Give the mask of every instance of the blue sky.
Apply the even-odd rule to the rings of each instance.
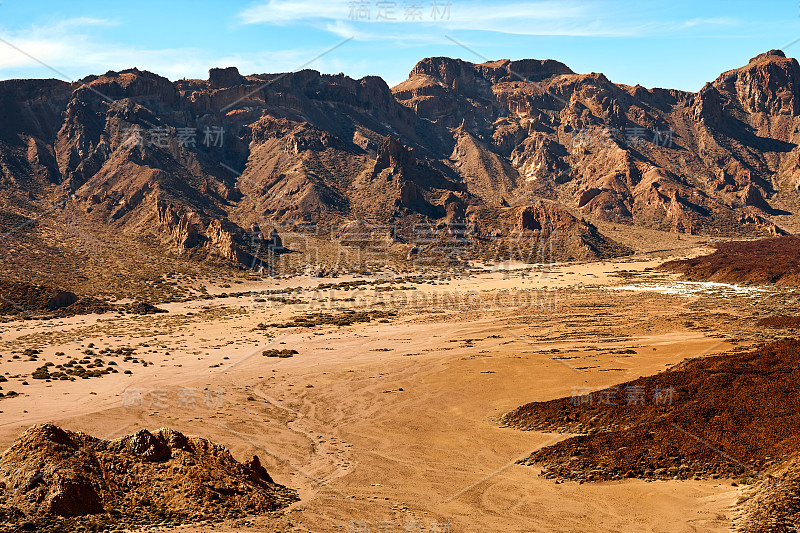
[[[576,72],[603,72],[613,82],[696,91],[723,71],[743,65],[750,57],[800,38],[800,8],[797,1],[669,1],[573,0],[548,1],[370,0],[260,0],[243,2],[147,0],[132,2],[1,0],[0,19],[0,79],[27,77],[74,78],[137,66],[171,78],[206,78],[209,67],[236,65],[242,73],[286,72],[304,66],[328,73],[342,72],[356,78],[374,73],[393,85],[405,79],[417,61],[428,56],[451,56],[478,63],[490,59],[552,58],[564,62]],[[800,41],[784,49],[789,56],[800,55]]]

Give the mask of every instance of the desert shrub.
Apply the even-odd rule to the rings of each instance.
[[[292,349],[270,349],[262,351],[262,355],[267,357],[288,358],[292,357],[294,355],[300,353],[296,350]]]

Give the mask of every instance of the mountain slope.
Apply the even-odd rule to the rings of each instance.
[[[503,240],[520,239],[520,212],[541,213],[540,227],[561,226],[553,235],[592,235],[591,240],[567,239],[555,246],[554,259],[592,258],[627,252],[596,229],[592,221],[715,236],[775,235],[800,228],[799,65],[779,51],[770,51],[717,78],[697,93],[614,84],[600,73],[578,74],[554,60],[496,61],[478,64],[447,58],[422,59],[404,82],[391,89],[377,76],[358,79],[306,70],[283,74],[241,75],[235,68],[211,69],[208,80],[171,80],[135,69],[92,76],[73,84],[52,80],[8,80],[0,84],[0,228],[8,245],[0,257],[10,274],[69,278],[86,263],[93,265],[91,279],[125,278],[130,261],[141,261],[156,273],[176,264],[262,266],[282,251],[276,239],[262,240],[271,231],[312,225],[317,240],[337,243],[338,227],[393,226],[389,244],[399,261],[419,243],[418,227],[431,227],[442,240],[458,229],[482,256],[497,254]]]

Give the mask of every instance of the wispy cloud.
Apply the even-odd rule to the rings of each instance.
[[[258,24],[262,23],[275,24],[287,24],[316,19],[323,19],[340,20],[348,18],[350,12],[349,2],[340,0],[323,1],[319,0],[270,0],[265,3],[255,5],[241,11],[238,16],[241,22],[245,24]]]
[[[48,76],[68,78],[73,81],[91,73],[97,74],[109,70],[120,70],[133,67],[149,70],[172,79],[184,77],[205,78],[210,67],[221,66],[236,66],[244,73],[258,73],[290,71],[320,52],[325,46],[274,50],[260,50],[231,55],[219,55],[207,49],[193,47],[153,49],[106,41],[89,30],[99,27],[114,27],[117,21],[81,17],[63,20],[51,25],[38,25],[15,31],[0,31],[0,37],[13,45],[16,49],[0,42],[0,75],[32,68],[39,69],[44,63],[53,69],[44,73]],[[321,60],[308,68],[326,69],[334,67]]]
[[[718,18],[696,18],[684,21],[680,26],[682,28],[692,28],[700,26],[735,26],[739,24],[739,21],[730,17],[720,17]]]
[[[440,0],[434,9],[434,2],[415,2],[421,7],[418,11],[410,12],[405,2],[366,2],[362,11],[358,11],[359,2],[340,0],[268,0],[243,10],[237,15],[241,24],[266,24],[273,25],[306,24],[319,27],[341,36],[346,29],[359,40],[380,39],[394,39],[401,35],[399,27],[397,33],[378,31],[373,32],[353,27],[371,24],[403,24],[407,27],[413,24],[420,27],[419,34],[433,26],[449,31],[460,30],[473,30],[532,35],[605,35],[618,34],[619,30],[602,27],[594,22],[600,11],[598,2],[578,1],[545,1],[523,2],[514,1],[486,2],[473,1],[463,2],[449,2]]]
[[[649,20],[638,15],[626,4],[612,0],[545,0],[526,2],[515,0],[481,1],[471,0],[461,2],[438,0],[435,10],[433,0],[414,3],[424,7],[414,14],[408,11],[408,2],[354,2],[347,0],[266,0],[238,12],[237,19],[243,25],[262,24],[282,26],[294,24],[305,25],[330,32],[340,36],[347,35],[363,41],[388,40],[423,41],[426,35],[429,41],[435,32],[482,31],[516,35],[617,37],[651,35],[655,32],[673,32],[696,27],[725,26],[735,25],[737,21],[729,17],[707,18],[694,18],[690,20]]]

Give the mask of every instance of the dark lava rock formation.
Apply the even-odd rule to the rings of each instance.
[[[647,479],[683,479],[751,476],[755,472],[761,472],[800,451],[800,340],[781,340],[746,353],[738,353],[688,360],[666,371],[602,390],[582,392],[577,396],[527,404],[505,415],[502,420],[508,425],[520,429],[582,433],[535,452],[523,463],[542,465],[545,477],[592,481],[639,477]]]
[[[668,261],[659,268],[682,273],[686,279],[694,281],[709,281],[746,284],[800,284],[800,238],[792,235],[777,238],[752,241],[734,241],[715,244],[716,251],[709,255],[683,260]]]

